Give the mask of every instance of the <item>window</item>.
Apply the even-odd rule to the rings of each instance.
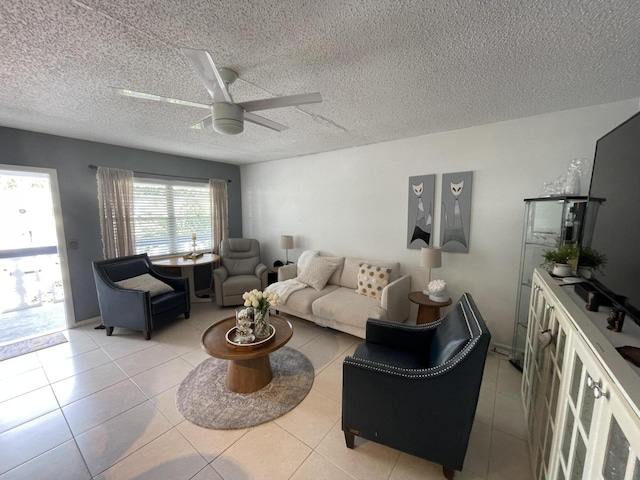
[[[211,250],[211,208],[209,188],[208,184],[181,181],[140,178],[134,178],[134,219],[136,242],[136,253],[146,253],[150,256],[157,256],[190,252],[192,248],[192,234],[196,234],[197,250]]]

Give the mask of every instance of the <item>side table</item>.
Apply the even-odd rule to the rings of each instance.
[[[420,291],[415,291],[410,293],[408,297],[410,301],[418,305],[419,305],[416,324],[424,324],[436,321],[440,318],[440,307],[448,306],[452,304],[452,300],[450,299],[445,302],[436,302],[432,300],[426,295]]]

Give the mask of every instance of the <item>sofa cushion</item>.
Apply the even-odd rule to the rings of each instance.
[[[286,302],[287,308],[307,315],[312,313],[312,304],[319,298],[339,288],[334,285],[326,285],[325,288],[320,291],[310,288],[306,288],[294,292],[290,294]]]
[[[381,300],[383,288],[387,286],[389,282],[389,278],[391,270],[390,268],[382,267],[365,263],[361,263],[358,275],[358,285],[354,293],[372,297]]]
[[[149,291],[151,297],[153,297],[166,293],[174,291],[174,289],[169,285],[159,280],[147,273],[115,282],[114,283],[124,289],[134,290]]]
[[[383,267],[391,268],[391,272],[389,278],[389,283],[390,283],[398,279],[400,274],[400,264],[397,262],[389,262],[378,260],[373,260],[359,259],[347,257],[344,262],[344,265],[340,282],[340,286],[355,290],[357,287],[358,276],[360,263],[365,263]]]
[[[339,264],[332,263],[321,257],[317,256],[311,259],[303,271],[298,275],[297,280],[317,290],[322,290],[325,286],[330,278],[337,268]]]
[[[224,294],[226,297],[236,295],[241,295],[246,292],[255,289],[261,290],[261,279],[253,275],[235,275],[237,276],[228,277],[224,282]]]
[[[230,275],[254,275],[256,267],[259,262],[259,258],[253,256],[250,258],[237,258],[223,257],[221,260],[221,264],[226,268]]]
[[[386,320],[387,316],[386,311],[381,308],[379,301],[374,298],[356,294],[353,289],[341,287],[316,300],[312,306],[312,313],[316,316],[329,320],[357,327],[363,327],[363,320],[368,318]]]
[[[156,296],[151,299],[151,307],[153,315],[158,315],[168,311],[173,310],[180,304],[179,300],[182,300],[186,311],[186,303],[187,297],[184,291],[173,291]]]

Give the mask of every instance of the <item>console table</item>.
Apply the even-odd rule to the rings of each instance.
[[[608,308],[600,308],[599,312],[587,311],[583,300],[574,292],[572,286],[553,278],[545,270],[538,269],[534,272],[530,300],[522,385],[522,394],[528,430],[531,462],[535,479],[607,479],[640,479],[640,369],[623,359],[614,347],[627,345],[640,348],[640,327],[630,319],[626,319],[622,332],[616,333],[606,329]]]

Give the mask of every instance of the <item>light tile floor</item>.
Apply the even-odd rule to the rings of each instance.
[[[31,479],[166,479],[225,480],[274,479],[388,480],[443,479],[440,466],[375,443],[357,439],[355,450],[347,449],[340,429],[342,362],[361,339],[293,318],[294,336],[288,345],[306,354],[315,366],[316,378],[310,394],[293,411],[273,421],[250,429],[226,431],[203,429],[185,420],[175,407],[175,392],[185,375],[207,357],[199,345],[200,334],[209,325],[233,314],[233,309],[195,303],[190,320],[180,320],[153,332],[151,341],[145,341],[141,333],[116,328],[112,337],[89,325],[64,332],[70,342],[0,362],[0,480]],[[523,480],[531,479],[519,385],[522,376],[501,355],[489,353],[478,408],[463,472],[456,472],[456,479]]]

